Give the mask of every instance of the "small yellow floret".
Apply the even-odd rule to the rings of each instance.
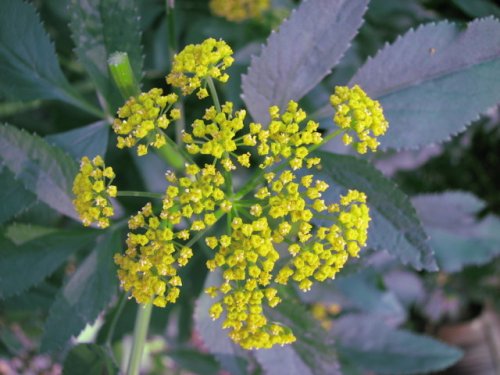
[[[337,86],[334,93],[330,98],[330,102],[335,110],[334,121],[340,128],[346,131],[342,139],[345,145],[353,143],[356,150],[362,154],[366,153],[368,149],[375,152],[379,144],[377,138],[385,133],[388,127],[388,123],[384,116],[382,107],[378,101],[371,99],[357,84],[350,89],[346,86]],[[352,135],[356,135],[357,139],[355,142]]]
[[[259,16],[262,12],[268,9],[270,4],[268,0],[210,0],[210,8],[212,12],[218,16],[223,17],[230,21],[238,22]]]

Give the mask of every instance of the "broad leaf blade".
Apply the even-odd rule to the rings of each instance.
[[[21,0],[1,0],[0,5],[0,96],[17,100],[52,99],[61,100],[89,111],[89,105],[83,101],[66,80],[58,64],[54,48],[45,32],[33,7]]]
[[[247,74],[242,79],[243,98],[252,116],[255,121],[265,123],[269,118],[268,110],[270,106],[277,105],[281,107],[287,104],[289,100],[299,100],[322,80],[338,62],[346,50],[361,24],[363,15],[366,10],[367,0],[352,1],[348,0],[307,0],[294,12],[290,19],[282,24],[279,31],[271,35],[260,56],[252,60]]]
[[[13,243],[5,238],[0,238],[0,257],[2,260],[0,263],[0,298],[5,298],[22,292],[32,286],[40,282],[46,277],[54,272],[67,258],[70,254],[83,248],[90,244],[95,239],[95,232],[92,230],[65,230],[39,237],[20,246],[17,246]]]
[[[64,362],[63,369],[63,375],[95,375],[99,374],[112,375],[117,375],[120,371],[108,355],[106,350],[102,347],[94,344],[80,344],[71,349]]]
[[[415,210],[407,196],[393,183],[367,162],[351,156],[333,154],[326,152],[317,152],[322,160],[322,170],[320,174],[330,185],[330,189],[325,194],[326,198],[336,202],[340,193],[345,193],[347,189],[356,189],[363,192],[367,195],[371,219],[368,240],[368,247],[380,250],[386,250],[399,258],[402,263],[410,265],[416,269],[437,270],[433,252],[428,242],[428,238],[417,217]]]
[[[36,201],[36,195],[24,188],[22,182],[16,180],[13,174],[6,168],[2,168],[0,171],[0,202],[3,202],[0,205],[0,225],[3,224],[21,211],[29,206]]]
[[[110,125],[105,121],[100,121],[95,123],[72,130],[47,136],[45,139],[50,143],[62,149],[72,156],[77,160],[79,160],[84,156],[92,158],[98,155],[102,156],[105,154],[108,142]]]
[[[338,320],[334,323],[333,332],[338,344],[339,354],[350,364],[378,374],[414,374],[427,373],[442,370],[452,365],[461,358],[462,353],[456,349],[429,337],[415,334],[410,332],[389,327],[379,320],[368,316],[358,315],[349,315]]]
[[[332,375],[341,374],[334,347],[334,341],[302,305],[300,301],[295,301],[287,297],[276,308],[267,310],[267,315],[270,319],[284,324],[291,328],[297,340],[294,344],[282,346],[275,346],[270,349],[259,350],[255,352],[255,357],[267,374],[272,375],[288,374],[293,375]]]
[[[122,100],[110,76],[107,61],[111,54],[118,51],[127,53],[137,81],[140,82],[142,73],[143,59],[140,24],[140,18],[134,0],[119,1],[115,0],[89,0],[83,1],[71,0],[69,7],[71,18],[70,26],[72,31],[72,37],[76,47],[75,52],[94,82],[113,110],[119,105]]]
[[[49,350],[54,350],[61,347],[72,337],[81,332],[87,323],[92,323],[103,309],[107,306],[117,290],[118,285],[116,271],[112,255],[119,249],[121,240],[121,232],[115,231],[102,236],[95,249],[88,256],[58,295],[50,310],[49,316],[45,326],[45,331],[42,340],[42,351]]]
[[[432,194],[417,196],[412,200],[431,238],[430,243],[435,252],[440,269],[449,272],[457,272],[470,265],[483,265],[500,254],[500,220],[493,215],[480,219],[476,216],[484,207],[484,203],[471,194],[459,192],[447,192],[440,194]]]
[[[471,22],[463,31],[456,25],[445,22],[427,25],[408,32],[393,44],[386,47],[364,65],[351,80],[351,84],[359,84],[370,95],[380,101],[390,125],[387,135],[380,139],[381,145],[386,148],[414,148],[434,142],[441,142],[462,131],[483,112],[500,102],[500,83],[497,77],[500,70],[500,23],[492,17]]]
[[[77,172],[77,165],[71,157],[56,147],[51,146],[41,138],[9,125],[0,125],[0,160],[15,176],[23,184],[24,188],[34,193],[37,198],[59,212],[79,220],[72,204],[72,196],[71,189],[74,177]]]

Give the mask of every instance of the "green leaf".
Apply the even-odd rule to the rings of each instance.
[[[93,344],[80,344],[71,349],[66,358],[63,365],[63,375],[114,375],[119,373],[119,370],[112,360],[107,354],[105,349],[101,346]]]
[[[59,349],[73,336],[75,336],[83,330],[87,323],[92,323],[101,311],[106,308],[110,301],[117,291],[118,284],[115,265],[113,259],[113,254],[121,247],[121,231],[114,231],[101,236],[94,251],[90,253],[58,295],[50,310],[41,345],[43,351]]]
[[[55,227],[51,227],[43,226],[21,223],[14,223],[7,227],[5,231],[5,237],[11,241],[17,246],[20,246],[27,242],[29,242],[39,237],[53,233],[58,232],[58,229]]]
[[[354,189],[364,192],[367,196],[371,219],[368,237],[368,247],[380,250],[386,250],[398,257],[403,264],[408,264],[418,270],[424,269],[432,271],[437,269],[433,253],[428,241],[428,237],[425,232],[408,197],[393,183],[367,162],[351,156],[333,154],[328,152],[316,152],[322,160],[322,169],[319,175],[330,184],[330,189],[325,193],[325,197],[332,201],[337,201],[340,193],[345,193],[347,189]]]
[[[220,373],[220,367],[213,356],[190,348],[179,348],[166,351],[167,356],[174,360],[179,367],[190,372],[191,373],[203,375],[216,375]]]
[[[0,299],[4,299],[8,297],[19,293],[37,284],[56,270],[67,258],[72,253],[88,246],[95,239],[95,231],[91,230],[66,230],[38,237],[20,246],[17,246],[7,239],[0,237],[0,257],[2,260],[0,263]]]
[[[396,374],[401,375],[408,374],[427,373],[442,370],[456,363],[462,356],[462,352],[456,349],[431,338],[387,326],[380,320],[367,316],[351,314],[335,321],[333,328],[333,333],[337,340],[339,355],[352,366],[380,374]]]
[[[50,143],[62,149],[79,161],[84,156],[92,158],[98,155],[104,156],[108,144],[110,124],[105,121],[100,121],[95,123],[72,130],[47,136],[44,138]]]
[[[71,188],[78,169],[74,160],[60,149],[50,145],[44,140],[36,135],[32,135],[9,125],[0,125],[0,160],[15,176],[23,185],[25,189],[34,193],[38,199],[57,211],[78,220],[78,216],[73,208]]]
[[[500,218],[491,215],[481,219],[476,216],[486,205],[472,194],[461,192],[447,192],[440,194],[432,194],[417,196],[412,200],[431,238],[430,243],[435,252],[440,269],[449,272],[457,272],[470,265],[484,265],[500,254]]]
[[[26,208],[36,201],[36,195],[24,188],[23,184],[19,181],[15,179],[14,175],[6,168],[1,168],[0,173],[0,202],[3,202],[0,205],[0,225],[1,225]]]
[[[70,27],[72,31],[72,37],[76,47],[75,52],[99,90],[106,99],[113,112],[122,101],[121,97],[110,76],[107,62],[111,54],[118,51],[127,53],[137,82],[141,81],[143,62],[143,56],[141,39],[140,18],[134,0],[93,0],[85,1],[71,0],[69,7],[71,18]]]
[[[386,135],[379,140],[384,148],[415,148],[435,142],[441,142],[462,131],[482,113],[500,102],[500,82],[496,78],[500,69],[500,22],[493,18],[487,18],[470,22],[465,29],[446,22],[425,25],[410,31],[383,49],[363,66],[351,80],[351,84],[359,84],[369,95],[378,99],[384,108],[384,112],[389,122],[389,129]]]
[[[33,6],[19,0],[1,0],[0,5],[0,96],[17,100],[55,99],[63,101],[81,108],[99,116],[100,111],[86,103],[70,85],[64,76],[58,64],[54,48],[43,28]]]
[[[281,25],[279,31],[270,36],[259,57],[253,59],[247,73],[242,79],[243,98],[251,115],[255,121],[264,123],[269,120],[268,108],[273,105],[285,106],[289,100],[299,100],[321,81],[337,63],[349,46],[350,42],[356,34],[362,22],[362,18],[367,6],[368,0],[351,1],[347,0],[308,0],[303,2],[290,18]]]
[[[236,344],[229,338],[227,330],[222,329],[221,319],[213,321],[209,314],[210,306],[217,301],[211,298],[207,294],[203,293],[197,300],[194,317],[196,328],[207,349],[213,354],[222,367],[232,375],[244,375],[248,374],[247,367],[246,353]],[[203,290],[211,286],[220,285],[222,277],[219,271],[214,271],[209,274],[206,280]]]
[[[286,297],[277,307],[266,311],[268,317],[273,320],[282,323],[291,328],[297,340],[294,344],[282,346],[274,346],[274,348],[255,351],[255,357],[267,375],[279,375],[283,374],[298,375],[332,375],[341,374],[334,347],[334,341],[320,325],[310,314],[299,301]]]
[[[500,17],[500,7],[492,2],[488,0],[476,0],[472,1],[468,0],[452,0],[453,3],[465,13],[471,17],[475,18],[478,17],[486,17],[492,15],[496,17]]]

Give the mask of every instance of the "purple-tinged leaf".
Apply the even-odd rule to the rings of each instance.
[[[338,62],[349,46],[351,41],[362,23],[362,18],[367,6],[368,0],[305,0],[289,19],[282,24],[278,32],[274,33],[268,38],[267,45],[263,47],[261,55],[253,59],[247,73],[242,79],[243,98],[251,115],[255,121],[265,123],[269,118],[268,110],[271,105],[285,106],[289,100],[299,100],[322,80]]]

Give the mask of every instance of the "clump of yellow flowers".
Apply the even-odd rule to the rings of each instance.
[[[375,152],[379,144],[377,138],[385,133],[388,127],[388,123],[384,117],[382,108],[379,102],[371,99],[357,84],[351,88],[343,86],[336,87],[335,92],[330,98],[330,102],[335,110],[334,121],[338,126],[346,131],[342,137],[344,144],[348,145],[353,142],[353,138],[349,133],[354,133],[358,140],[354,141],[354,145],[357,151],[362,154],[366,153],[368,149]]]
[[[226,83],[229,77],[227,73],[223,73],[224,70],[231,66],[234,61],[232,55],[233,51],[225,41],[208,38],[200,44],[186,46],[180,53],[175,56],[170,74],[166,78],[167,83],[175,87],[179,87],[184,95],[188,95],[197,90],[197,96],[201,99],[208,96],[206,85],[211,83],[213,79]]]
[[[269,8],[270,4],[269,0],[210,0],[210,10],[216,15],[225,18],[230,21],[238,22],[259,16],[261,13]]]
[[[222,274],[222,282],[205,290],[215,300],[208,313],[214,320],[223,317],[223,328],[228,329],[231,339],[246,349],[263,348],[292,343],[296,339],[291,329],[268,319],[265,311],[280,304],[279,285],[295,285],[304,292],[310,290],[314,283],[334,278],[350,257],[356,257],[366,244],[370,218],[366,194],[351,189],[334,201],[329,200],[328,183],[315,177],[314,169],[321,168],[321,159],[312,152],[333,136],[323,137],[317,122],[307,119],[307,115],[296,102],[290,101],[286,108],[269,107],[270,123],[245,123],[246,110],[234,110],[232,102],[219,104],[212,79],[225,82],[229,76],[221,71],[232,63],[231,49],[222,41],[209,39],[198,45],[189,45],[175,57],[167,82],[182,89],[184,96],[197,90],[200,98],[208,96],[207,85],[215,105],[207,108],[203,117],[194,121],[189,131],[184,131],[181,140],[187,156],[185,168],[182,174],[166,171],[168,186],[159,204],[147,203],[140,212],[130,218],[126,252],[115,256],[122,288],[141,304],[150,303],[162,307],[177,300],[182,282],[177,270],[187,264],[194,252],[193,245],[201,239],[214,255],[206,262],[207,269]],[[155,89],[126,101],[112,127],[118,135],[118,148],[137,146],[138,155],[147,153],[147,145],[162,147],[165,143],[163,130],[180,115],[171,107],[178,98],[172,94],[163,96],[161,90]],[[380,106],[357,87],[337,87],[331,101],[336,110],[335,121],[345,132],[344,143],[353,143],[352,132],[358,137],[354,147],[361,153],[377,149],[377,137],[388,128]],[[116,196],[116,188],[105,184],[104,177],[111,179],[115,176],[97,157],[92,163],[84,157],[81,169],[75,180],[76,207],[86,225],[93,221],[107,225],[112,212],[108,197]],[[239,166],[248,170],[253,164],[256,170],[250,180],[241,186],[233,186],[232,174]],[[226,226],[215,227],[222,218],[226,220]]]
[[[88,226],[95,221],[99,227],[104,228],[109,227],[109,219],[114,213],[112,204],[108,198],[116,197],[117,191],[116,186],[110,184],[116,176],[111,167],[106,167],[101,156],[97,156],[91,160],[87,157],[81,158],[80,172],[76,175],[73,186],[73,192],[76,197],[73,201],[74,206],[82,221],[83,225]]]

